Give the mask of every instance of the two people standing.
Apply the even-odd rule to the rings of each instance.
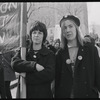
[[[56,58],[53,52],[49,50],[43,45],[46,39],[47,35],[47,31],[46,27],[43,23],[39,22],[38,21],[33,24],[30,30],[30,34],[31,44],[27,52],[26,56],[26,60],[22,60],[20,57],[20,51],[16,53],[16,54],[13,58],[11,64],[13,68],[16,72],[21,73],[25,72],[26,74],[26,80],[27,98],[53,98],[53,95],[51,89],[51,84],[54,79],[55,79],[55,84],[54,97],[57,98],[98,98],[98,92],[100,92],[100,61],[97,49],[95,46],[90,43],[84,43],[84,41],[81,36],[81,33],[79,29],[80,25],[80,19],[72,15],[68,15],[67,17],[63,17],[60,22],[61,32],[61,46],[60,50],[56,53]]]

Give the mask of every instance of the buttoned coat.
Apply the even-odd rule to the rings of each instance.
[[[0,67],[1,65],[4,69],[4,81],[12,81],[16,79],[15,72],[11,66],[11,60],[15,53],[14,51],[7,51],[9,52],[1,53],[0,56]]]
[[[43,46],[41,50],[38,52],[36,56],[38,57],[34,58],[33,54],[34,56],[34,54],[33,50],[31,50],[28,52],[27,53],[26,60],[28,61],[21,60],[19,54],[20,56],[20,52],[18,52],[12,60],[12,66],[15,71],[19,73],[24,72],[26,72],[26,88],[27,96],[25,97],[30,98],[52,98],[53,96],[51,89],[51,83],[54,79],[54,74],[55,70],[54,72],[55,66],[55,56],[52,51],[48,50],[47,48]],[[43,66],[44,68],[45,69],[39,72],[37,71],[35,67],[36,63],[37,63]]]
[[[78,52],[75,64],[75,68],[74,77],[73,76],[71,66],[66,60],[70,59],[68,51],[68,47],[65,48],[60,50],[59,51],[56,56],[56,70],[55,87],[55,97],[58,98],[70,98],[71,90],[71,89],[73,85],[74,93],[74,97],[77,98],[97,98],[98,96],[98,90],[100,93],[100,60],[98,54],[97,48],[91,44],[90,43],[86,43],[84,46],[80,46]]]

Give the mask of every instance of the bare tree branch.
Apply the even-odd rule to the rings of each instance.
[[[71,4],[70,4],[66,6],[66,12],[67,12],[71,15],[72,14],[71,9]]]
[[[49,16],[48,18],[48,28],[50,25],[50,21],[51,23]]]
[[[28,20],[33,12],[42,8],[49,8],[54,9],[61,13],[63,12],[61,11],[57,8],[48,6],[43,6],[39,7],[35,9],[32,10],[29,15],[28,18]]]
[[[81,5],[78,7],[74,8],[74,13],[75,15],[79,15],[83,10],[83,7]]]
[[[28,14],[32,6],[31,2],[28,10],[27,13]]]

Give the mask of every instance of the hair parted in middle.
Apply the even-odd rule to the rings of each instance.
[[[72,15],[68,15],[67,17],[63,17],[60,21],[61,33],[61,47],[64,48],[65,48],[66,44],[67,46],[68,41],[67,40],[63,35],[63,30],[62,32],[64,24],[63,23],[67,20],[69,20],[73,22],[76,29],[76,36],[78,44],[78,45],[82,45],[83,47],[83,39],[81,31],[79,27],[80,25],[80,20],[76,17]]]

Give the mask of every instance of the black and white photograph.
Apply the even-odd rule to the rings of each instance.
[[[85,2],[0,2],[0,75],[0,99],[18,99],[25,98],[23,99],[34,98],[53,98],[51,99],[60,98],[100,98],[100,2],[90,2]]]

